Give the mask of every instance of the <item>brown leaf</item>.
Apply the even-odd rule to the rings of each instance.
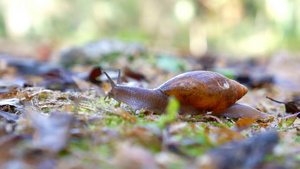
[[[9,91],[5,92],[6,93],[1,93],[0,95],[0,99],[7,99],[17,97],[15,96],[19,93],[18,92],[15,88],[10,88]]]
[[[98,81],[98,77],[102,74],[102,70],[101,67],[96,67],[92,69],[88,77],[88,80],[93,83],[96,84],[102,83],[101,82],[99,79]]]
[[[296,100],[294,101],[288,102],[285,104],[286,112],[289,113],[295,113],[300,112],[300,100]]]
[[[63,109],[63,111],[68,112],[72,112],[73,110],[73,105],[71,104],[67,104]]]
[[[135,72],[130,69],[131,68],[126,67],[124,70],[124,75],[128,77],[132,78],[139,81],[143,80],[147,82],[148,82],[148,81],[144,75],[138,72]]]
[[[120,116],[125,120],[127,120],[133,122],[137,122],[137,119],[134,117],[132,115],[122,108],[118,108],[114,110],[114,112],[115,114]]]
[[[256,121],[256,119],[250,118],[242,118],[244,119],[239,119],[236,123],[236,124],[233,129],[237,131],[241,131],[248,128],[252,125],[252,123]]]
[[[215,135],[211,137],[217,139],[212,141],[214,141],[218,144],[222,144],[227,142],[229,141],[240,140],[244,138],[244,136],[236,131],[235,131],[227,128],[211,127],[212,131],[211,131],[210,135]]]

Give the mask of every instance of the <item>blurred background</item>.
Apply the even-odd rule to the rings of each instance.
[[[157,0],[145,1],[133,0],[35,0],[0,0],[0,53],[11,53],[20,55],[43,56],[42,60],[48,60],[47,56],[66,47],[73,46],[78,46],[104,38],[117,39],[123,42],[136,42],[142,44],[150,49],[157,50],[174,51],[198,57],[206,53],[212,52],[230,56],[247,57],[268,57],[277,51],[284,50],[295,52],[299,51],[300,33],[300,10],[296,10],[300,5],[300,1],[286,0],[242,0],[167,0],[163,1]]]

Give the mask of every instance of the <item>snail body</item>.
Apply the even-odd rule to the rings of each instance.
[[[218,73],[209,71],[193,71],[181,74],[167,81],[157,88],[153,89],[145,89],[120,85],[120,71],[119,73],[118,82],[116,85],[111,78],[104,72],[107,77],[108,78],[112,88],[107,96],[130,106],[135,110],[140,109],[150,110],[154,112],[163,113],[168,105],[168,97],[173,96],[181,102],[180,112],[182,114],[202,114],[206,112],[211,112],[216,115],[225,115],[229,117],[234,114],[233,118],[244,117],[259,117],[263,118],[265,115],[257,110],[247,106],[238,104],[235,104],[237,100],[244,96],[248,91],[246,87],[236,81],[230,79]]]

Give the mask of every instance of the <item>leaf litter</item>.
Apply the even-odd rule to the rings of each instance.
[[[262,168],[272,165],[283,167],[295,168],[299,167],[300,138],[299,133],[300,128],[299,113],[288,114],[283,106],[265,99],[266,94],[274,98],[294,98],[297,92],[288,92],[282,93],[271,80],[259,86],[253,75],[248,82],[253,89],[242,101],[256,106],[271,117],[267,119],[230,119],[211,115],[189,116],[177,116],[178,104],[175,100],[171,100],[166,114],[158,115],[143,111],[136,112],[126,105],[110,99],[104,99],[105,93],[110,90],[108,83],[95,76],[100,75],[98,69],[90,69],[96,72],[82,76],[62,70],[63,76],[56,74],[49,70],[42,77],[42,87],[27,87],[20,85],[16,87],[2,90],[0,105],[0,142],[1,152],[0,164],[2,168],[12,168],[17,165],[21,168],[199,168]],[[134,85],[143,85],[156,86],[174,75],[163,70],[155,69],[149,65],[144,65],[140,68],[126,70],[123,82],[137,81]],[[142,69],[153,70],[146,76],[140,73]],[[58,80],[61,86],[57,87],[50,86]],[[289,77],[282,73],[280,77]],[[277,80],[281,87],[285,85]],[[68,75],[68,79],[62,79]],[[24,83],[28,82],[25,77]],[[161,75],[155,78],[157,74]]]

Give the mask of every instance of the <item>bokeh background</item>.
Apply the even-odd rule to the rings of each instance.
[[[35,54],[36,49],[44,45],[55,51],[68,46],[80,45],[104,38],[115,38],[127,42],[139,42],[152,49],[169,50],[190,54],[194,56],[200,56],[209,52],[215,52],[230,56],[247,57],[267,57],[280,50],[286,50],[295,52],[299,51],[300,36],[300,10],[296,9],[300,6],[300,1],[286,0],[211,0],[154,0],[148,1],[130,0],[14,0],[0,0],[0,53]]]

